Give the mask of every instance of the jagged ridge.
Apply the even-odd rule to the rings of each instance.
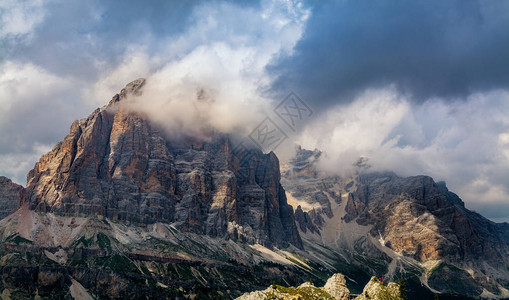
[[[122,100],[131,95],[141,94],[144,80],[140,79],[131,83],[110,101],[109,105],[95,111],[88,117],[72,124],[69,135],[50,152],[44,155],[28,175],[27,198],[31,209],[44,213],[49,212],[66,216],[92,216],[105,217],[112,220],[138,224],[149,224],[157,222],[173,223],[179,229],[253,243],[284,246],[290,243],[298,247],[303,247],[296,229],[292,208],[287,204],[284,191],[280,184],[279,161],[273,153],[265,154],[254,148],[248,165],[240,165],[240,161],[232,152],[233,145],[227,135],[213,134],[207,142],[190,138],[171,140],[144,116],[126,109],[122,105]],[[238,176],[240,171],[246,176]]]

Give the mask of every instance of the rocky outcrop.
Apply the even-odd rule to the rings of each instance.
[[[9,215],[18,209],[24,198],[24,188],[20,185],[14,183],[9,179],[0,175],[0,219],[2,219]]]
[[[350,298],[350,293],[346,285],[346,281],[344,275],[339,273],[335,273],[332,277],[329,278],[323,288],[326,292],[336,299],[341,300],[349,300]]]
[[[373,224],[372,235],[381,234],[384,238],[385,244],[396,251],[412,257],[420,261],[424,261],[445,258],[452,261],[471,261],[480,259],[497,264],[505,260],[509,252],[509,241],[504,238],[504,233],[497,224],[466,208],[460,198],[446,188],[445,183],[435,183],[432,178],[425,176],[402,178],[390,173],[364,175],[359,178],[360,183],[357,189],[348,200],[346,217],[364,225]],[[407,234],[412,231],[412,235]]]
[[[206,141],[190,138],[170,139],[144,116],[123,107],[123,100],[130,95],[140,95],[145,81],[140,79],[131,83],[110,101],[109,105],[95,111],[88,117],[73,123],[69,134],[48,153],[43,156],[28,175],[27,196],[31,209],[44,213],[49,212],[65,216],[95,216],[125,223],[150,224],[157,222],[171,223],[179,229],[203,234],[270,246],[286,246],[290,243],[298,247],[302,247],[296,226],[292,207],[287,204],[285,192],[280,184],[279,161],[273,153],[265,154],[258,150],[251,149],[248,163],[242,163],[232,150],[234,146],[227,135],[212,133]]]
[[[330,294],[322,287],[315,287],[311,282],[306,282],[296,287],[285,287],[274,284],[265,290],[246,293],[235,299],[240,300],[263,300],[278,299],[282,300],[301,299],[332,300],[339,299],[343,300],[349,298],[337,298]],[[348,292],[348,289],[345,290]]]
[[[309,230],[311,233],[315,233],[320,234],[319,230],[312,220],[312,218],[308,212],[304,212],[299,204],[295,210],[295,218],[296,222],[299,226],[300,230],[305,233]]]
[[[322,154],[319,150],[310,151],[299,147],[296,150],[296,155],[282,166],[282,182],[286,189],[291,195],[291,199],[299,199],[300,202],[288,202],[294,205],[295,210],[296,220],[302,232],[306,233],[308,230],[313,233],[319,233],[319,228],[323,226],[325,220],[333,217],[332,205],[336,205],[341,203],[341,194],[337,193],[335,187],[336,183],[340,178],[336,176],[323,176],[317,169],[317,164]]]
[[[355,298],[355,300],[369,300],[367,299],[374,300],[402,300],[404,299],[401,294],[400,285],[394,282],[390,282],[387,286],[374,277],[373,276],[369,282],[366,285],[361,295]]]
[[[329,278],[324,287],[316,287],[311,283],[307,282],[297,287],[282,287],[275,284],[265,290],[247,293],[236,299],[238,300],[289,299],[327,299],[346,300],[350,299],[350,294],[343,275],[338,273]],[[399,283],[391,282],[386,286],[374,277],[366,284],[361,295],[355,298],[359,300],[403,300],[404,290]]]

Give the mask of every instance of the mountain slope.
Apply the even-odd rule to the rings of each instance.
[[[295,224],[293,210],[286,202],[285,192],[280,184],[279,161],[273,153],[265,154],[255,149],[251,150],[246,165],[234,154],[231,139],[226,135],[212,132],[206,141],[189,138],[170,139],[143,115],[128,109],[123,105],[127,98],[142,93],[144,79],[129,84],[104,107],[96,110],[88,118],[73,122],[69,134],[48,153],[44,154],[27,176],[28,181],[26,189],[3,178],[0,182],[0,207],[4,208],[4,219],[0,221],[0,273],[6,280],[0,282],[0,290],[14,298],[30,298],[36,295],[52,299],[70,297],[87,293],[94,298],[139,298],[147,294],[153,299],[186,297],[200,295],[207,298],[232,298],[248,290],[265,286],[275,280],[282,284],[292,284],[312,277],[300,258],[291,253],[302,250],[302,243]]]
[[[509,297],[509,225],[494,223],[467,209],[457,195],[448,191],[444,183],[437,183],[425,176],[402,178],[390,173],[371,174],[361,171],[351,178],[320,173],[316,167],[322,154],[318,151],[298,149],[296,157],[280,167],[278,158],[272,153],[266,154],[251,148],[246,162],[236,155],[231,135],[210,132],[207,140],[189,137],[175,138],[166,135],[144,115],[134,111],[125,103],[143,92],[144,80],[140,79],[129,84],[104,107],[96,110],[88,118],[73,122],[69,134],[48,153],[44,154],[27,176],[28,181],[26,189],[0,176],[0,242],[0,292],[13,298],[65,298],[82,296],[96,298],[139,298],[147,294],[151,298],[234,298],[245,292],[264,288],[274,282],[282,286],[295,285],[311,278],[317,283],[323,283],[335,272],[343,273],[349,289],[359,295],[372,276],[383,277],[385,281],[405,279],[412,299],[426,298],[434,293],[496,298]]]
[[[15,211],[19,208],[20,202],[24,201],[24,188],[21,186],[14,183],[9,179],[0,175],[0,219],[2,219]]]
[[[141,93],[144,81],[140,79],[131,83],[104,108],[95,110],[88,118],[73,122],[69,135],[49,153],[44,155],[28,175],[27,196],[31,209],[44,213],[49,212],[65,216],[95,216],[135,224],[171,223],[177,228],[187,231],[266,245],[284,246],[290,243],[301,248],[300,239],[295,226],[292,208],[286,204],[285,194],[279,182],[279,161],[273,153],[267,154],[252,149],[253,156],[248,166],[240,166],[238,159],[232,152],[232,145],[227,135],[213,134],[208,142],[190,139],[170,140],[144,116],[126,109],[122,105],[123,98]],[[241,171],[248,176],[236,176]]]
[[[303,150],[299,148],[295,158],[282,167],[282,181],[290,203],[296,207],[296,218],[306,249],[322,250],[317,245],[332,249],[352,265],[356,265],[388,280],[407,278],[436,292],[474,296],[509,297],[509,240],[507,236],[507,224],[496,224],[476,213],[468,210],[458,196],[448,190],[443,182],[435,183],[432,178],[425,176],[402,178],[392,173],[360,173],[351,177],[341,177],[318,173],[316,166],[322,154],[318,151]]]

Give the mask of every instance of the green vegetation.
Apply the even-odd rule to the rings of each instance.
[[[140,264],[140,268],[143,274],[144,273],[146,275],[151,275],[151,273],[149,269],[147,267],[144,262],[141,262]]]
[[[362,265],[367,267],[372,270],[375,274],[386,274],[388,270],[388,265],[389,261],[382,260],[378,259],[369,259],[365,257],[355,253],[353,253],[353,258],[357,261]]]
[[[403,300],[408,300],[406,293],[406,282],[402,279],[398,281],[395,282],[399,284],[399,288],[400,296]]]
[[[501,290],[499,288],[495,283],[492,283],[486,287],[488,290],[489,291],[495,294],[495,295],[499,295],[501,294]]]
[[[440,263],[429,271],[427,272],[428,276],[429,276],[438,271],[440,271],[444,268],[446,267],[450,269],[451,271],[456,272],[463,272],[465,271],[453,265],[441,262],[442,263]]]
[[[151,237],[150,241],[151,247],[161,253],[173,253],[181,251],[185,252],[183,248],[180,246],[170,242],[160,239],[156,237]]]
[[[286,287],[275,285],[275,290],[280,293],[289,295],[290,296],[298,297],[303,300],[321,299],[326,300],[333,300],[334,298],[330,294],[323,290],[319,288],[315,287]],[[276,296],[274,293],[272,296]],[[276,299],[278,298],[273,298]]]
[[[100,232],[96,235],[97,243],[100,249],[104,250],[108,250],[111,251],[111,243],[109,237],[104,234],[105,233]]]
[[[104,268],[109,269],[116,271],[123,272],[140,273],[139,269],[136,266],[130,259],[124,256],[117,254],[113,254],[115,255],[104,257],[99,257],[95,258],[95,262],[97,266],[100,266]]]
[[[12,234],[6,238],[5,242],[12,242],[18,245],[22,243],[31,244],[33,244],[33,241],[27,239],[22,237],[17,234]]]
[[[68,258],[68,264],[71,266],[86,267],[88,266],[86,258],[86,256],[84,256],[75,254],[69,257]]]
[[[81,236],[80,238],[72,243],[71,247],[76,248],[77,248],[81,245],[82,247],[87,248],[91,246],[92,246],[93,242],[93,237],[92,237],[88,239],[84,236]]]

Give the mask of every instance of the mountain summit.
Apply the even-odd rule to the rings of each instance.
[[[14,298],[149,298],[153,299],[218,298],[235,298],[246,292],[265,289],[269,285],[294,286],[310,279],[323,286],[333,273],[342,273],[341,284],[353,294],[365,294],[364,287],[374,275],[381,290],[384,282],[407,280],[407,293],[412,299],[429,298],[435,293],[448,296],[504,298],[509,296],[509,225],[494,223],[467,209],[459,197],[426,175],[402,178],[392,173],[366,173],[365,168],[355,176],[341,177],[321,172],[316,166],[322,153],[298,148],[295,157],[281,166],[274,152],[266,154],[257,149],[245,149],[249,155],[238,155],[233,136],[212,131],[206,140],[190,136],[176,138],[166,135],[163,129],[129,105],[129,98],[143,95],[145,80],[139,79],[130,83],[105,106],[97,109],[88,117],[73,123],[67,136],[39,160],[28,174],[26,189],[0,176],[0,273],[4,279],[0,283],[1,294]]]
[[[305,249],[319,252],[322,248],[335,249],[348,264],[370,269],[372,274],[383,274],[388,281],[403,277],[415,282],[414,287],[421,285],[438,292],[476,297],[480,295],[487,297],[509,297],[509,228],[508,224],[497,224],[468,209],[458,196],[448,190],[444,182],[435,182],[431,177],[425,176],[400,177],[393,173],[368,173],[362,171],[352,177],[340,177],[328,174],[321,174],[316,168],[321,152],[298,148],[295,157],[282,167],[282,183],[288,195],[289,202],[296,207],[296,218]]]
[[[27,196],[30,208],[38,212],[67,216],[95,216],[129,224],[150,224],[161,222],[173,224],[177,229],[268,246],[286,246],[289,242],[297,247],[302,247],[294,221],[293,210],[286,202],[285,193],[280,184],[279,161],[273,153],[267,154],[253,148],[251,163],[247,166],[241,166],[238,159],[232,152],[234,146],[226,135],[216,133],[207,141],[194,140],[190,137],[172,141],[144,116],[126,109],[121,104],[126,97],[141,94],[145,79],[139,79],[130,83],[103,108],[95,110],[88,118],[73,122],[69,134],[48,153],[43,156],[28,175]],[[238,177],[239,171],[248,176]]]

